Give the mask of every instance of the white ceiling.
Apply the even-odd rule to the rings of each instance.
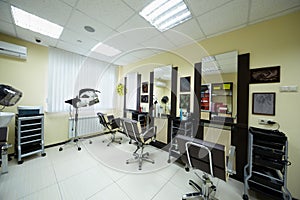
[[[185,0],[192,13],[193,18],[180,25],[162,33],[154,28],[138,14],[142,9],[146,5],[153,0],[0,0],[0,32],[35,43],[35,38],[41,39],[41,45],[56,47],[62,49],[120,65],[125,65],[150,56],[163,51],[167,51],[178,48],[187,44],[233,30],[276,17],[300,10],[300,0]],[[59,39],[54,39],[19,27],[14,24],[11,14],[10,5],[13,5],[26,11],[60,25],[64,27],[63,33]],[[122,54],[115,57],[109,57],[94,53],[90,53],[91,48],[99,42],[102,42],[121,50]],[[91,26],[96,30],[93,34],[84,30],[85,25]]]

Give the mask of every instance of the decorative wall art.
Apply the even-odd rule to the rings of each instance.
[[[148,82],[143,82],[142,85],[142,93],[148,93]]]
[[[252,112],[253,114],[268,115],[275,115],[275,93],[253,93],[253,97]]]
[[[141,102],[144,103],[148,103],[148,95],[141,95]]]
[[[181,109],[187,109],[187,112],[189,112],[190,108],[190,94],[180,94],[180,104],[179,104]]]
[[[189,92],[190,90],[190,81],[191,77],[189,76],[187,77],[181,77],[180,80],[180,92]]]
[[[275,67],[271,67],[252,69],[250,71],[250,83],[271,83],[280,82],[280,66],[273,66]]]

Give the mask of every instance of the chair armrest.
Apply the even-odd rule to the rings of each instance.
[[[12,144],[10,144],[6,142],[0,142],[0,149],[2,150],[6,150],[11,147],[12,147]]]
[[[156,137],[157,128],[158,127],[155,126],[151,127],[145,131],[145,132],[140,135],[144,138]]]
[[[236,174],[236,171],[234,170],[234,166],[236,147],[234,146],[230,146],[230,147],[227,163],[227,170],[226,170],[229,175]]]

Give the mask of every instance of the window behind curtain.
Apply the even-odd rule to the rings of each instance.
[[[99,97],[100,103],[94,105],[93,108],[81,108],[86,110],[91,109],[99,110],[100,109],[111,109],[115,108],[115,91],[118,73],[117,66],[91,58],[86,57],[59,49],[53,48],[49,48],[49,59],[48,82],[47,112],[64,112],[69,110],[69,105],[63,102],[69,99],[75,98],[79,94],[79,90],[85,88],[91,88],[100,91]]]

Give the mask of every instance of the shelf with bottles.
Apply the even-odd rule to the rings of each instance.
[[[212,83],[211,96],[211,111],[215,113],[218,113],[231,114],[233,110],[233,83],[231,82],[226,82],[222,83]]]
[[[211,109],[211,84],[204,84],[202,85],[201,86],[201,110],[204,111],[210,111]]]

